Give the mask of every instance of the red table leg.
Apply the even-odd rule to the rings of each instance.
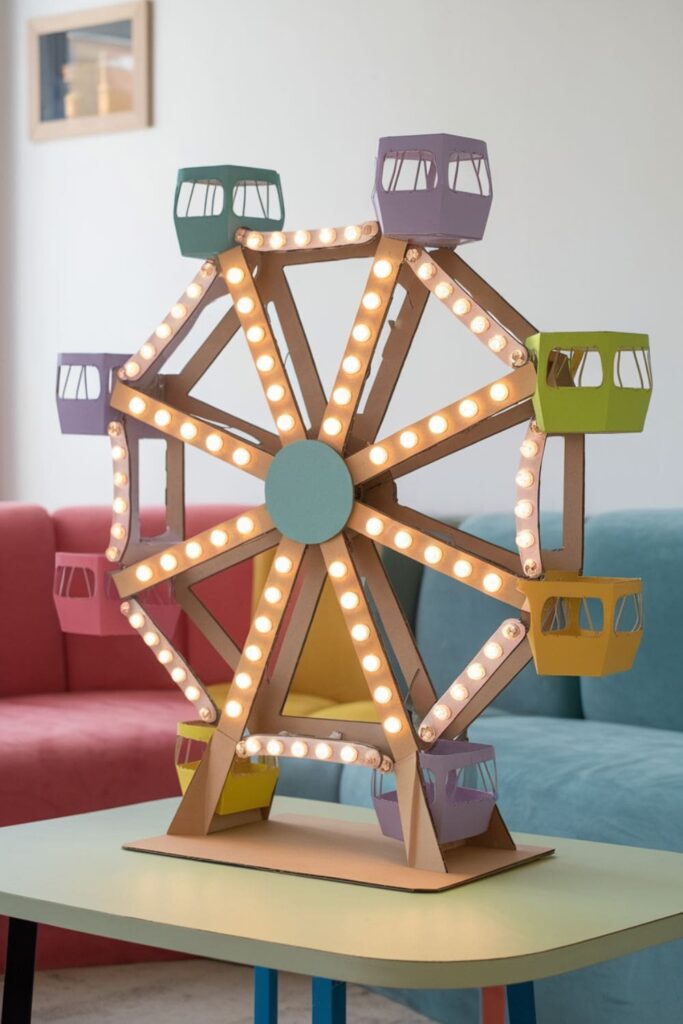
[[[505,1009],[506,1003],[505,990],[505,986],[498,986],[481,989],[481,1024],[505,1024]]]

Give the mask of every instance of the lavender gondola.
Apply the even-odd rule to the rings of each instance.
[[[421,245],[453,247],[463,243],[479,240],[483,237],[492,201],[491,177],[486,143],[481,140],[445,134],[386,137],[380,139],[377,159],[373,201],[384,234]]]
[[[448,843],[480,835],[487,830],[497,798],[497,780],[494,750],[493,746],[462,741],[440,740],[430,750],[421,752],[419,756],[427,800],[439,843]],[[396,790],[385,791],[384,787],[387,776],[380,772],[373,772],[373,803],[383,835],[402,841],[403,836]]]
[[[109,403],[114,371],[126,361],[127,355],[106,353],[58,353],[58,362],[56,396],[61,431],[63,434],[106,435],[108,423],[113,419],[121,419],[120,414],[113,411]]]

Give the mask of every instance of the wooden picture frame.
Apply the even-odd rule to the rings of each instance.
[[[132,130],[147,127],[151,122],[151,61],[150,42],[151,4],[146,0],[110,5],[35,19],[28,22],[29,66],[29,129],[32,140],[46,140],[99,133]],[[56,45],[66,45],[58,38],[74,31],[130,22],[130,56],[132,60],[132,70],[125,69],[126,81],[124,90],[118,94],[108,83],[112,65],[105,64],[96,69],[93,61],[81,63],[81,73],[90,72],[89,92],[81,97],[74,88],[55,98],[49,96],[49,82],[44,60],[44,37],[53,35]],[[63,107],[63,115],[44,116],[50,104],[53,110]],[[77,95],[85,112],[78,114]],[[118,104],[122,109],[102,109]],[[114,74],[121,74],[120,69],[114,68]],[[62,67],[63,76],[69,64]],[[93,102],[97,109],[91,113]],[[125,40],[129,38],[125,33],[121,36]],[[57,63],[59,59],[57,54],[53,59]],[[95,70],[99,78],[94,80]]]

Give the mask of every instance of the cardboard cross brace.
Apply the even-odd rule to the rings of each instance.
[[[640,581],[587,580],[582,577],[584,434],[590,430],[642,429],[651,384],[646,336],[541,334],[453,251],[455,244],[482,237],[492,197],[487,147],[478,140],[442,135],[381,140],[374,196],[381,222],[284,232],[283,196],[276,172],[240,167],[183,169],[179,174],[175,216],[182,251],[208,259],[155,331],[120,367],[88,425],[69,408],[68,382],[57,389],[63,423],[111,435],[115,495],[109,549],[122,611],[193,705],[201,721],[180,726],[179,745],[201,742],[204,756],[181,764],[184,795],[166,836],[131,843],[130,848],[426,891],[445,888],[542,856],[547,849],[516,849],[496,807],[495,758],[492,748],[463,741],[467,728],[533,656],[543,672],[598,674],[630,667],[641,636]],[[398,504],[396,479],[523,422],[529,423],[516,472],[516,553]],[[511,613],[466,666],[454,666],[454,682],[438,697],[377,552],[382,545],[510,605]],[[487,385],[384,437],[381,426],[429,297],[443,304],[506,369]],[[376,710],[378,723],[284,716],[284,704],[326,580],[333,590]],[[270,807],[277,779],[277,756],[363,765],[385,780],[393,773],[396,790],[374,789],[383,836],[337,820],[334,827],[272,818]],[[326,395],[284,271],[291,265],[368,258],[370,267],[331,392]],[[265,482],[265,504],[192,537],[185,537],[183,447],[192,446]],[[190,395],[223,350],[242,332],[276,428],[266,429]],[[242,649],[192,590],[197,582],[271,548],[275,554]],[[221,708],[156,622],[143,595],[161,584],[174,586],[176,600],[234,672],[232,685]],[[166,438],[168,448],[167,531],[159,538],[140,537],[137,439],[148,435]],[[554,422],[564,424],[564,530],[561,550],[543,549],[538,504],[545,440]],[[204,308],[227,292],[233,305],[176,375],[162,372]],[[582,362],[590,349],[599,349],[605,371],[598,411],[586,418]],[[641,376],[629,395],[620,370],[609,376],[624,353],[633,353]],[[387,317],[397,283],[406,294],[395,321]],[[599,624],[584,621],[591,600],[604,608]],[[67,370],[78,381],[85,372],[70,353]],[[285,345],[276,338],[268,311],[273,304]],[[635,619],[624,609],[627,598],[637,602]]]

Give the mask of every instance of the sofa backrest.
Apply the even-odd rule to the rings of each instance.
[[[436,690],[439,695],[448,687],[503,620],[514,614],[513,608],[428,568],[424,568],[422,575],[415,619],[416,638]],[[582,717],[582,711],[579,679],[572,676],[538,676],[531,662],[496,699],[495,707],[512,713],[545,715],[556,717]],[[458,528],[493,543],[514,551],[514,518],[503,513],[469,517],[460,523]],[[544,515],[541,527],[544,547],[560,547],[561,519],[559,514]]]
[[[67,687],[63,639],[52,596],[54,568],[55,541],[53,524],[47,512],[38,506],[2,501],[0,510],[0,697],[60,691]]]
[[[683,598],[681,588],[683,576],[683,509],[607,512],[591,518],[586,527],[586,575],[641,577],[643,582],[644,633],[633,667],[629,672],[600,678],[583,678],[580,683],[585,718],[673,730],[683,731],[683,672],[678,644],[683,631]]]
[[[76,634],[64,634],[67,688],[71,690],[160,689],[170,687],[168,673],[132,631],[130,636],[91,636]],[[224,624],[235,641],[241,645],[248,629],[251,588],[251,562],[245,562],[199,585],[195,592],[208,602],[214,616]],[[108,543],[111,513],[107,506],[64,508],[53,513],[56,550],[66,552],[103,552]],[[194,625],[182,616],[171,640],[188,656],[200,679],[208,684],[230,679],[232,674]],[[221,505],[203,505],[187,508],[186,533],[191,535],[243,511],[243,506]],[[164,528],[164,511],[160,508],[146,508],[140,513],[143,535],[156,535]],[[53,572],[54,548],[50,564],[50,580]]]

